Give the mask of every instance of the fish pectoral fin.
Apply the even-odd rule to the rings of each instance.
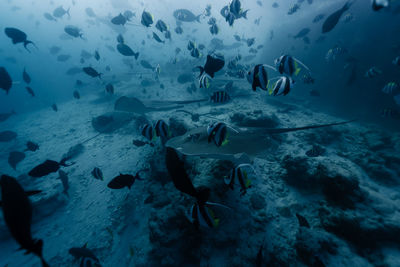
[[[295,73],[294,73],[296,76],[300,73],[301,69],[299,66],[297,61],[294,62],[295,68]]]

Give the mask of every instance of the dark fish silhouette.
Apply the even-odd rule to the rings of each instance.
[[[205,63],[204,67],[198,66],[197,68],[201,69],[200,70],[200,76],[205,72],[213,78],[215,73],[223,68],[225,63],[224,58],[219,56],[214,56],[208,55],[207,57],[206,64]]]
[[[17,134],[15,132],[11,131],[4,131],[0,132],[0,142],[9,142],[17,137]]]
[[[139,52],[135,53],[129,46],[123,43],[119,43],[117,46],[117,49],[119,53],[125,56],[134,56],[136,60],[137,59],[139,55]]]
[[[34,152],[39,149],[39,145],[31,141],[28,141],[26,144],[27,148],[23,151],[30,151]]]
[[[97,72],[94,68],[90,67],[85,67],[81,69],[88,75],[94,78],[95,77],[99,77],[101,80],[101,76],[102,74]]]
[[[24,79],[25,83],[30,84],[31,80],[31,79],[28,73],[27,74],[25,67],[23,73],[22,77],[23,75],[23,81]]]
[[[6,91],[7,95],[8,94],[10,89],[11,89],[12,85],[12,80],[6,69],[4,67],[0,67],[0,88]]]
[[[136,179],[140,180],[144,180],[139,176],[138,172],[135,176],[128,174],[123,174],[119,173],[121,174],[117,176],[110,181],[107,186],[112,189],[121,189],[125,187],[128,187],[130,190],[131,188],[131,187],[134,183]]]
[[[15,170],[18,163],[22,161],[25,157],[25,153],[16,151],[11,151],[9,155],[8,160],[9,165]]]
[[[24,190],[14,177],[2,175],[0,181],[2,197],[1,203],[4,219],[9,230],[12,236],[19,244],[22,249],[26,250],[26,254],[32,253],[38,256],[41,260],[42,266],[46,267],[50,266],[45,261],[42,254],[43,242],[42,240],[33,239],[31,233],[32,209],[28,196],[39,192],[40,191],[30,192],[25,192]]]
[[[193,22],[195,21],[200,22],[200,18],[202,14],[201,14],[197,16],[195,15],[190,11],[186,9],[178,9],[173,12],[173,15],[177,20],[185,22]]]
[[[0,113],[0,122],[4,122],[5,121],[11,116],[16,114],[16,112],[14,111],[12,111],[8,113]]]
[[[51,105],[51,107],[56,113],[58,111],[58,107],[55,103]]]
[[[69,183],[68,182],[68,177],[67,173],[61,170],[59,170],[59,177],[57,177],[61,180],[63,187],[63,193],[68,196]]]
[[[74,247],[70,249],[69,248],[69,252],[75,259],[88,258],[94,259],[95,261],[99,262],[99,260],[91,250],[87,248],[87,244],[83,245],[85,246],[79,247]]]
[[[345,12],[349,9],[353,2],[349,1],[342,7],[342,8],[333,13],[329,16],[327,18],[323,24],[322,29],[322,33],[326,33],[331,31],[337,24],[338,23],[340,18],[344,12]]]
[[[65,158],[58,162],[51,160],[47,160],[33,168],[28,174],[29,176],[34,177],[42,177],[54,172],[57,172],[61,166],[66,167],[73,165],[71,164],[67,165],[65,162],[69,159]]]
[[[100,168],[96,167],[92,170],[92,172],[91,173],[95,179],[97,179],[103,181],[104,179],[103,173],[102,172]]]
[[[27,47],[28,44],[31,44],[35,46],[35,44],[31,41],[27,40],[27,34],[22,31],[16,28],[7,27],[6,29],[5,27],[5,34],[10,38],[11,38],[13,44],[22,43],[27,51],[29,52],[28,48]]]
[[[29,94],[33,97],[35,97],[35,94],[32,88],[28,86],[26,86],[26,89]]]
[[[128,21],[126,17],[122,15],[122,13],[119,14],[119,15],[111,19],[111,23],[115,24],[116,25],[125,25],[127,21]]]

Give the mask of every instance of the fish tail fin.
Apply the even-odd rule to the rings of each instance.
[[[200,18],[202,14],[198,14],[200,15],[196,16],[196,21],[200,23]]]
[[[43,257],[40,257],[41,262],[42,266],[43,267],[50,267],[48,263],[47,263]]]
[[[136,61],[139,56],[139,52],[138,51],[135,55],[134,53],[134,55]]]
[[[67,15],[68,13],[69,19],[71,17],[70,14],[70,9],[69,7],[66,11]]]
[[[249,10],[249,9],[245,11],[242,13],[242,15],[246,20],[247,18],[247,13]]]
[[[40,239],[38,240],[34,240],[34,243],[30,252],[28,249],[27,253],[31,252],[33,253],[41,258],[42,258],[43,241]]]

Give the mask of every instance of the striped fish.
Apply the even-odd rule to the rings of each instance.
[[[383,73],[382,72],[382,71],[375,67],[372,67],[368,70],[367,71],[364,76],[368,78],[373,78]]]
[[[393,82],[390,82],[384,86],[382,90],[383,93],[390,95],[396,95],[400,93],[399,86],[397,83]]]
[[[247,189],[251,186],[251,181],[248,177],[248,173],[243,169],[246,167],[250,167],[252,168],[250,164],[241,164],[231,170],[230,175],[224,178],[225,183],[233,190],[234,188],[235,181],[237,180],[240,186],[240,190],[242,196],[245,194]]]
[[[199,77],[199,87],[202,88],[206,88],[208,89],[210,87],[211,83],[211,76],[205,72]]]
[[[150,141],[153,139],[153,127],[151,125],[147,124],[146,124],[141,127],[141,135],[145,137]]]
[[[97,179],[103,181],[104,179],[102,171],[99,169],[101,168],[95,167],[92,171],[91,173],[95,179]]]
[[[267,90],[268,84],[268,75],[266,69],[269,66],[262,64],[257,64],[252,70],[248,72],[247,77],[248,82],[251,83],[253,91],[256,91],[257,86],[263,90]]]
[[[224,123],[220,122],[215,122],[207,127],[208,141],[209,144],[212,140],[218,148],[219,147],[222,145],[224,145],[228,142],[227,139],[227,127]]]
[[[284,95],[284,96],[288,94],[292,88],[292,86],[294,83],[294,82],[291,78],[284,76],[283,76],[278,79],[278,80],[269,90],[269,94],[275,96]]]
[[[197,226],[195,227],[203,226],[201,227],[212,228],[216,228],[219,224],[219,219],[215,216],[213,211],[208,207],[207,208],[206,204],[200,205],[196,202],[191,208],[188,215],[189,221]]]
[[[168,131],[169,126],[162,120],[158,120],[155,125],[155,128],[156,136],[164,138],[167,138],[169,135],[169,129]]]
[[[297,76],[300,73],[301,69],[298,65],[302,65],[306,70],[310,71],[309,68],[300,61],[297,59],[289,55],[282,55],[282,56],[276,59],[275,60],[275,64],[277,71],[281,74],[285,74],[290,76],[294,75],[293,74]]]
[[[225,103],[229,101],[231,99],[229,95],[226,91],[216,91],[211,95],[210,100],[213,103]]]

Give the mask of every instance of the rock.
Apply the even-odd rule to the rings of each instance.
[[[276,128],[279,124],[279,120],[275,115],[269,116],[263,116],[262,114],[256,113],[255,116],[246,116],[245,114],[241,113],[234,113],[230,118],[232,122],[233,123],[238,126],[243,127],[255,127],[272,128]]]
[[[266,201],[264,197],[259,193],[257,192],[255,192],[251,194],[250,199],[251,207],[256,210],[260,210],[261,209],[266,208]]]
[[[171,137],[178,136],[184,135],[187,132],[188,128],[188,126],[182,121],[184,120],[176,119],[175,117],[171,117],[169,120],[169,128],[171,132]]]

